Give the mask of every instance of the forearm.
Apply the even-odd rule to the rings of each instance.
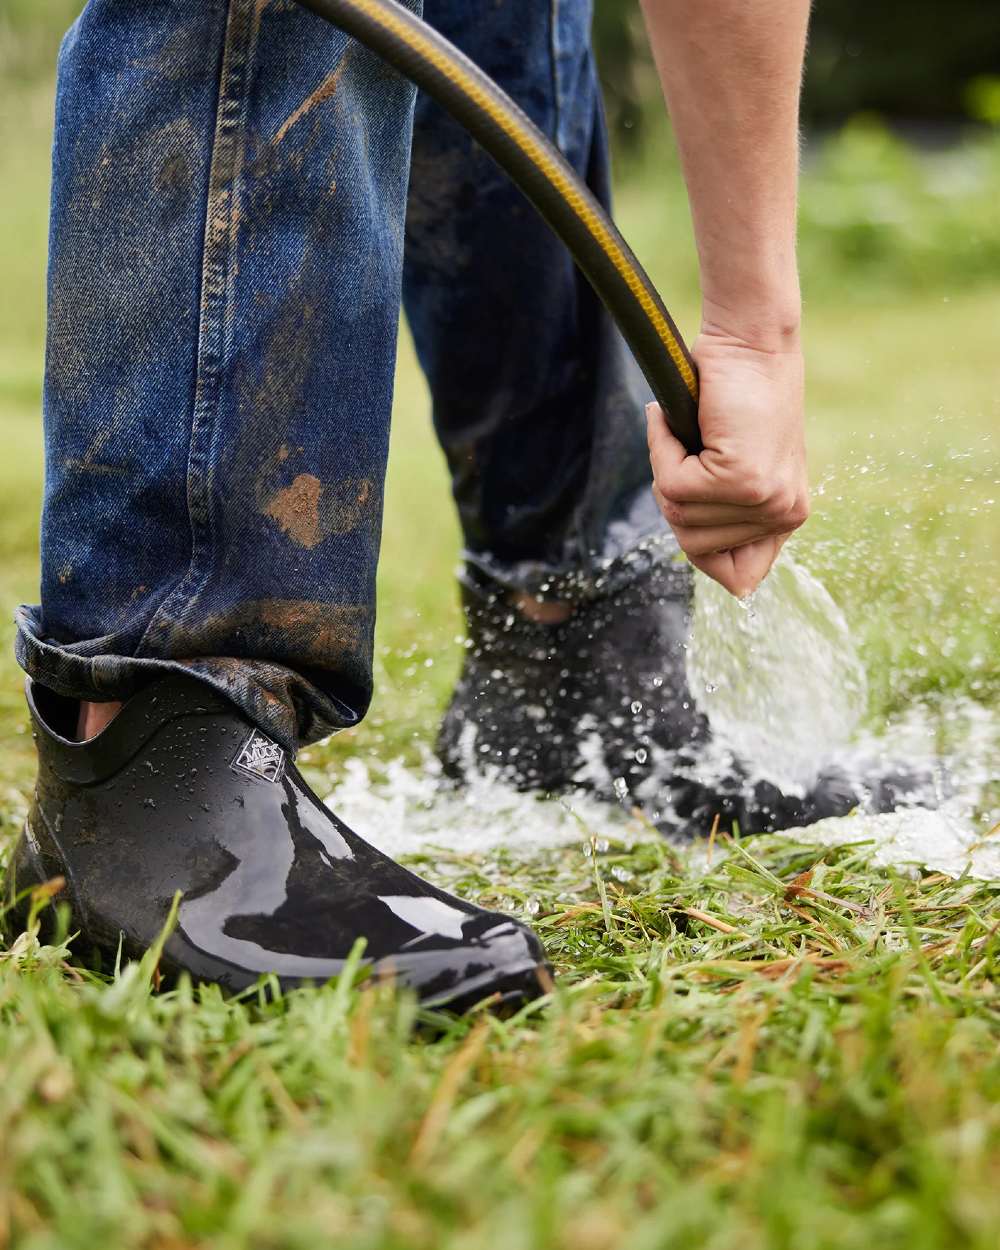
[[[808,0],[642,0],[650,37],[682,159],[700,259],[706,329],[777,351],[797,340],[800,308],[795,242],[799,152],[798,109],[809,9]]]

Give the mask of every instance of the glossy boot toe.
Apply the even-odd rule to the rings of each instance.
[[[536,998],[550,982],[544,952],[535,934],[516,921],[461,901],[428,883],[363,841],[316,798],[285,751],[253,726],[228,702],[194,679],[171,677],[138,693],[100,736],[82,743],[70,740],[76,705],[29,682],[28,699],[39,757],[37,792],[12,867],[12,891],[63,875],[76,926],[100,949],[139,955],[152,944],[166,922],[175,892],[182,892],[177,926],[165,944],[163,968],[239,991],[271,972],[286,986],[324,982],[340,973],[359,938],[365,941],[363,961],[372,977],[413,988],[424,1004],[461,1010],[492,995],[508,1003]]]

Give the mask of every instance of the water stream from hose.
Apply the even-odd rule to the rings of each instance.
[[[867,704],[867,676],[843,614],[822,584],[788,554],[783,554],[762,586],[747,600],[738,601],[704,576],[697,579],[692,637],[688,653],[688,682],[701,709],[707,715],[715,736],[749,767],[751,773],[795,794],[814,782],[823,765],[850,745],[863,721]]]

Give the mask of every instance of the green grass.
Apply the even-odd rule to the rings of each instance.
[[[538,928],[563,974],[563,987],[548,1008],[503,1023],[485,1017],[449,1026],[437,1041],[411,1039],[412,1004],[379,992],[355,996],[347,983],[265,1004],[252,994],[239,1003],[188,986],[153,997],[135,966],[110,987],[66,973],[64,949],[28,950],[0,964],[0,1102],[6,1142],[0,1165],[0,1230],[6,1213],[18,1246],[341,1247],[651,1250],[697,1246],[739,1249],[996,1247],[1000,1172],[1000,1071],[996,979],[1000,948],[993,891],[970,882],[876,878],[862,848],[834,853],[817,866],[814,855],[776,839],[719,848],[704,877],[660,844],[590,857],[568,850],[530,868],[512,861],[435,861],[427,866],[486,904],[510,895],[510,879],[533,895]]]
[[[267,1001],[257,994],[226,1002],[213,989],[151,994],[138,967],[107,984],[72,962],[72,950],[24,941],[0,955],[0,1244],[40,1250],[345,1247],[355,1250],[652,1250],[995,1249],[1000,1233],[1000,907],[992,885],[871,868],[864,846],[825,852],[776,838],[717,843],[711,861],[655,843],[624,850],[587,843],[525,861],[503,853],[467,861],[442,850],[418,866],[472,898],[521,910],[541,932],[561,976],[553,1002],[507,1022],[484,1017],[413,1037],[414,1005],[384,992],[357,995],[345,984]],[[813,464],[822,489],[799,555],[825,579],[858,630],[873,679],[873,719],[923,699],[965,695],[995,707],[1000,693],[1000,528],[997,524],[996,276],[965,274],[955,288],[819,248],[811,235],[806,248]],[[347,754],[387,757],[428,741],[457,667],[459,619],[451,578],[458,537],[413,355],[404,343],[400,367],[380,591],[378,697],[368,723],[310,754],[310,770],[327,779]],[[6,454],[0,462],[0,594],[6,609],[36,595],[36,516],[40,469],[38,418],[48,91],[23,87],[17,117],[0,122],[0,226],[0,413]],[[682,197],[648,175],[624,188],[620,217],[687,328],[696,312]],[[6,645],[0,660],[0,813],[7,836],[16,832],[32,777],[16,670]]]

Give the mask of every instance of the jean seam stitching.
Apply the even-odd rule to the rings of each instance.
[[[201,310],[196,377],[187,471],[186,492],[192,554],[186,573],[159,605],[135,648],[136,659],[148,654],[147,645],[168,622],[168,613],[176,602],[192,599],[210,575],[210,564],[204,564],[204,555],[213,548],[214,530],[209,470],[219,391],[231,328],[239,193],[243,165],[251,73],[263,6],[259,0],[229,0],[220,70],[215,125],[207,193],[207,205],[201,279]]]

